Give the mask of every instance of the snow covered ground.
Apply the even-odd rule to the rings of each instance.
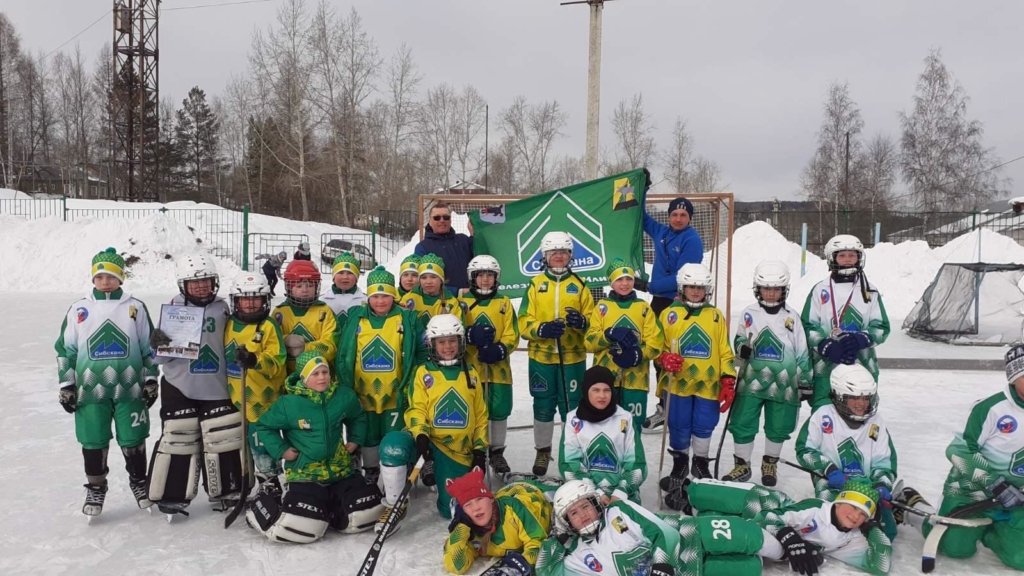
[[[7,399],[0,408],[0,423],[7,439],[0,447],[0,492],[4,495],[0,518],[6,538],[0,539],[0,574],[223,574],[228,575],[353,574],[372,542],[372,534],[346,535],[331,533],[321,542],[307,546],[272,544],[239,522],[229,530],[222,529],[223,515],[210,511],[203,495],[192,504],[192,517],[167,524],[162,515],[138,511],[129,492],[122,459],[115,446],[110,456],[110,489],[103,515],[88,525],[80,510],[84,496],[80,448],[74,439],[73,418],[58,407],[53,344],[61,317],[78,294],[10,294],[0,341],[0,383]],[[1006,382],[1000,372],[892,371],[883,371],[881,411],[890,426],[899,455],[900,475],[932,501],[937,501],[948,466],[942,454],[954,431],[962,426],[972,401],[997,391]],[[402,531],[385,544],[378,576],[440,576],[445,573],[440,559],[447,526],[436,514],[431,494],[419,487]],[[936,574],[1011,574],[983,547],[970,562],[940,558]],[[905,529],[896,543],[893,575],[919,574],[921,535]],[[649,476],[641,491],[646,505],[657,506],[656,480],[661,436],[644,436]],[[531,430],[510,432],[508,456],[514,468],[527,471],[533,459]],[[813,495],[809,479],[798,471],[781,468],[780,488],[798,498]],[[526,386],[517,386],[511,425],[528,425],[532,417]],[[513,356],[516,383],[526,382],[526,356],[520,352]],[[822,568],[825,575],[850,575],[859,573],[834,561]],[[171,296],[165,293],[140,295],[152,311]],[[786,564],[766,566],[765,574],[791,574]],[[727,440],[723,459],[731,461],[731,441]],[[150,450],[160,427],[154,422]],[[783,455],[793,458],[791,442]],[[479,562],[472,574],[478,574],[484,565]],[[157,419],[159,404],[150,411]],[[760,440],[754,458],[760,460]]]

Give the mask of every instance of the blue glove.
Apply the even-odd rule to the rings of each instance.
[[[841,490],[846,481],[846,475],[834,466],[830,466],[826,471],[826,475],[829,487],[835,490]]]
[[[566,312],[565,322],[568,327],[581,330],[586,328],[586,320],[580,312],[572,308],[567,308],[567,314]]]
[[[551,322],[545,322],[540,325],[537,330],[538,337],[549,339],[559,339],[565,332],[565,323],[560,321],[553,321]]]
[[[638,346],[629,348],[622,348],[618,350],[613,349],[610,353],[613,361],[618,367],[626,369],[635,367],[640,365],[642,361],[642,354]]]
[[[605,329],[605,337],[607,341],[619,344],[620,347],[624,348],[631,348],[639,346],[639,342],[633,330],[623,327],[617,327],[613,328]]]
[[[852,348],[858,351],[869,348],[873,345],[869,335],[865,332],[847,332],[843,342],[846,347]]]
[[[1008,483],[1004,478],[1000,477],[987,488],[999,502],[1002,507],[1006,509],[1020,507],[1024,506],[1024,495],[1018,488]]]
[[[484,347],[488,346],[494,342],[495,332],[494,326],[477,324],[469,327],[467,330],[467,340],[469,344],[479,347]]]
[[[879,494],[881,500],[888,502],[892,502],[892,495],[889,489],[882,485],[880,485],[875,487]]]
[[[533,568],[525,558],[517,552],[507,552],[500,562],[494,566],[499,569],[498,574],[505,576],[531,576],[534,572]]]
[[[506,345],[499,343],[478,348],[478,357],[480,361],[486,364],[493,364],[503,361],[507,356],[507,350]]]
[[[817,350],[820,355],[826,358],[834,364],[842,363],[844,352],[844,348],[841,342],[832,338],[827,338],[818,345]]]

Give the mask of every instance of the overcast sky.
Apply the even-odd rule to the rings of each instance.
[[[945,63],[971,96],[969,115],[985,123],[985,142],[1005,161],[1024,155],[1024,78],[1020,61],[1024,44],[1024,2],[1016,0],[973,2],[947,0],[827,2],[816,0],[748,0],[744,1],[618,0],[605,5],[602,80],[602,149],[613,149],[610,113],[618,101],[641,91],[658,125],[659,143],[667,144],[675,117],[686,118],[699,153],[721,164],[724,181],[740,200],[796,199],[799,173],[813,153],[824,96],[831,80],[848,81],[865,120],[865,136],[883,132],[899,139],[897,111],[908,108],[928,49],[940,46]],[[588,9],[583,5],[561,7],[558,0],[333,0],[339,11],[355,7],[386,57],[404,42],[411,46],[427,86],[443,82],[475,85],[492,107],[492,137],[497,137],[495,114],[520,93],[532,101],[557,99],[571,117],[555,152],[582,156],[585,139]],[[271,26],[282,0],[264,3],[164,12],[161,18],[161,93],[180,101],[195,84],[212,94],[220,93],[229,77],[247,72],[246,56],[254,28]],[[2,0],[0,7],[13,21],[27,50],[49,52],[110,10],[110,0]],[[91,60],[111,37],[111,22],[103,20],[76,40]],[[1014,177],[1013,195],[1024,195],[1023,159],[1004,168],[1004,175]],[[222,3],[229,0],[163,0],[163,8]]]

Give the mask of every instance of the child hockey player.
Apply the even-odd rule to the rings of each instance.
[[[358,288],[357,283],[360,274],[359,261],[349,252],[344,252],[335,258],[332,266],[333,280],[330,293],[321,296],[322,301],[328,305],[335,314],[336,328],[341,330],[348,316],[348,312],[351,308],[365,304],[367,296]]]
[[[404,305],[407,309],[415,312],[425,325],[432,317],[442,314],[453,314],[462,322],[464,313],[457,298],[444,284],[445,273],[443,259],[433,254],[426,254],[420,258],[418,267],[419,279],[419,285],[411,290],[404,297]]]
[[[293,256],[293,260],[302,260],[311,261],[311,257],[310,244],[307,242],[300,242],[297,247],[296,251]]]
[[[670,494],[678,493],[678,488],[690,472],[689,449],[693,443],[693,475],[697,478],[710,478],[709,457],[711,435],[722,413],[728,410],[734,398],[735,374],[732,351],[728,339],[728,320],[722,312],[708,303],[712,290],[712,278],[709,270],[701,264],[685,264],[676,276],[680,299],[662,311],[659,321],[665,336],[664,349],[658,359],[663,369],[658,386],[667,393],[666,408],[673,467],[670,475],[660,480],[661,488]],[[670,497],[669,506],[676,506]]]
[[[282,251],[274,255],[268,254],[262,254],[255,256],[255,260],[263,259],[267,260],[261,268],[267,280],[270,291],[270,296],[276,296],[274,289],[282,275],[281,269],[287,258],[287,251]]]
[[[94,287],[90,294],[72,304],[64,318],[55,346],[60,387],[59,400],[65,411],[74,414],[76,437],[82,448],[86,478],[86,499],[82,511],[87,517],[101,514],[107,491],[107,453],[111,437],[111,421],[115,427],[117,441],[125,458],[130,488],[140,508],[151,506],[146,493],[146,441],[150,426],[148,411],[157,398],[157,370],[153,364],[149,342],[152,326],[147,309],[142,302],[124,293],[122,286],[125,276],[125,261],[112,247],[92,258],[92,282]]]
[[[757,524],[774,536],[780,547],[772,549],[765,547],[764,557],[788,561],[793,571],[810,576],[818,573],[825,555],[877,576],[887,574],[892,565],[892,546],[883,528],[875,518],[880,496],[871,484],[862,479],[848,481],[833,501],[811,498],[796,503],[783,492],[747,483],[724,482],[711,479],[694,481],[689,487],[689,500],[695,514],[719,513],[740,516]]]
[[[380,449],[381,473],[388,511],[395,506],[406,481],[408,464],[413,463],[418,455],[426,460],[420,476],[426,486],[437,486],[437,508],[442,517],[450,519],[452,511],[445,481],[464,475],[473,468],[485,469],[488,419],[481,383],[474,369],[465,364],[465,344],[464,329],[458,318],[449,314],[441,314],[430,319],[425,331],[430,360],[417,369],[408,392],[408,408],[405,413],[405,431],[388,432],[382,441]],[[377,526],[378,531],[383,529],[388,512],[384,512]],[[405,515],[407,499],[398,514]]]
[[[246,420],[252,425],[277,399],[284,391],[286,357],[281,329],[274,319],[270,318],[271,300],[269,285],[261,276],[243,272],[234,279],[229,294],[231,305],[231,318],[224,333],[224,354],[227,361],[226,372],[231,403],[240,410],[242,405],[242,389],[246,391]],[[256,469],[256,479],[261,485],[261,490],[280,494],[280,485],[277,477],[280,473],[279,461],[270,456],[261,442],[257,442],[254,434],[248,433],[249,452]],[[246,381],[242,382],[243,366],[246,370]]]
[[[515,311],[509,297],[499,294],[500,266],[496,259],[488,255],[481,255],[472,259],[468,266],[470,287],[468,293],[460,297],[461,306],[465,313],[468,362],[482,379],[490,423],[489,435],[490,445],[488,458],[492,470],[501,477],[510,472],[510,468],[504,456],[507,427],[507,420],[511,413],[513,403],[510,355],[519,343],[519,328]]]
[[[286,385],[288,393],[280,398],[260,418],[254,429],[270,455],[277,460],[284,459],[287,490],[281,502],[275,494],[260,494],[248,507],[246,516],[250,525],[271,540],[281,542],[310,543],[322,538],[328,526],[344,533],[358,533],[372,528],[382,508],[380,491],[376,485],[368,482],[360,473],[352,455],[364,439],[366,427],[365,415],[354,392],[331,381],[329,365],[324,357],[315,352],[305,352],[296,359],[297,371],[289,376]]]
[[[378,445],[388,432],[403,430],[406,405],[406,392],[416,367],[427,360],[427,351],[423,341],[423,328],[414,314],[398,305],[393,275],[380,265],[367,276],[368,301],[366,306],[353,308],[340,336],[340,341],[345,343],[337,357],[336,372],[340,384],[355,391],[366,414],[367,425],[366,440],[360,451],[361,464],[366,477],[376,484],[380,475]]]
[[[483,470],[475,469],[465,475],[447,482],[447,489],[453,500],[453,519],[449,526],[449,535],[444,547],[444,565],[451,574],[465,574],[470,569],[476,558],[483,556],[503,558],[495,565],[503,576],[529,576],[551,525],[552,506],[541,489],[527,482],[516,482],[503,487],[493,495],[484,482]]]
[[[634,425],[632,415],[614,402],[614,374],[606,367],[594,366],[585,371],[580,400],[577,408],[569,413],[568,419],[569,425],[563,427],[559,457],[559,471],[566,480],[589,479],[598,488],[609,495],[616,489],[626,494],[630,500],[640,504],[639,488],[647,476],[646,461],[640,433]]]
[[[785,264],[778,261],[765,261],[755,267],[753,290],[758,303],[743,309],[734,337],[734,349],[745,362],[745,371],[740,377],[729,428],[735,442],[734,469],[722,478],[728,481],[748,481],[751,477],[753,445],[763,408],[764,414],[765,449],[761,466],[761,482],[766,486],[775,486],[777,482],[777,466],[783,445],[796,428],[801,398],[811,393],[811,373],[806,337],[798,314],[786,305],[791,275]]]
[[[419,276],[418,267],[420,260],[418,256],[414,255],[410,255],[403,259],[400,265],[399,274],[399,282],[398,289],[399,295],[403,297],[414,289],[419,285]]]
[[[633,422],[639,432],[647,416],[646,410],[648,397],[650,360],[659,354],[663,346],[663,335],[657,323],[657,318],[648,304],[637,297],[634,289],[635,271],[620,259],[615,259],[606,270],[612,289],[606,298],[600,301],[591,315],[586,337],[586,350],[594,354],[594,365],[608,368],[619,374],[613,385],[616,403],[632,415]]]
[[[946,451],[947,457],[953,465],[946,479],[939,514],[948,515],[958,507],[991,498],[999,504],[973,517],[990,517],[994,522],[988,526],[971,528],[950,526],[939,542],[939,552],[953,558],[968,558],[975,554],[978,541],[990,548],[1005,565],[1016,570],[1024,570],[1024,494],[1024,429],[1020,428],[1024,420],[1024,344],[1016,344],[1007,351],[1005,358],[1008,387],[974,404],[962,432],[956,434]],[[913,505],[918,495],[905,489],[898,499],[902,503]]]
[[[585,337],[589,318],[593,311],[593,296],[583,280],[571,270],[573,240],[566,232],[549,232],[541,239],[540,248],[544,272],[532,279],[522,300],[519,312],[519,326],[522,337],[528,340],[530,393],[533,398],[535,457],[532,472],[537,476],[545,475],[549,466],[556,408],[564,422],[569,411],[575,408],[580,396],[578,384],[583,380],[586,358]]]
[[[878,377],[877,357],[873,347],[881,344],[889,337],[890,325],[880,293],[868,281],[864,273],[865,253],[862,244],[854,235],[839,235],[829,240],[825,247],[825,256],[830,272],[829,277],[815,285],[808,295],[801,318],[811,352],[814,393],[810,404],[814,408],[829,404],[830,385],[829,374],[836,365],[858,363],[866,367],[876,381]]]
[[[227,359],[224,354],[225,332],[230,316],[229,303],[218,297],[219,277],[214,262],[206,254],[179,257],[176,272],[179,294],[172,299],[171,305],[201,307],[204,315],[199,357],[194,360],[156,356],[154,360],[164,368],[160,391],[162,432],[154,449],[149,471],[148,496],[164,514],[176,514],[184,510],[197,493],[199,475],[189,473],[202,467],[208,497],[222,508],[238,499],[244,487],[239,473],[243,440],[242,415],[231,402],[227,382]],[[149,339],[153,349],[169,344],[171,340],[160,328],[156,328]]]
[[[336,353],[335,329],[337,325],[333,310],[319,299],[321,276],[315,265],[309,260],[292,260],[284,274],[286,301],[275,307],[273,315],[284,335],[284,343],[288,357],[288,374],[294,371],[295,359],[304,351],[316,351],[333,364]]]

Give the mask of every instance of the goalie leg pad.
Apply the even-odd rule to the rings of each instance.
[[[162,436],[155,446],[153,458],[150,464],[148,494],[151,502],[170,502],[187,504],[196,496],[200,471],[198,460],[202,447],[200,440],[200,425],[197,417],[187,417],[167,420],[163,423]]]
[[[356,473],[333,484],[330,488],[330,506],[331,512],[330,527],[344,533],[358,533],[372,529],[384,511],[383,496],[378,486],[370,482],[360,474]]]
[[[269,539],[278,542],[305,544],[314,542],[322,538],[328,526],[327,501],[327,488],[313,483],[289,483],[289,489],[284,498],[280,513],[270,526],[261,532]],[[255,523],[260,524],[258,516]]]
[[[199,418],[202,433],[207,492],[212,499],[230,495],[236,495],[242,491],[241,464],[241,454],[243,443],[242,414],[227,402],[205,408]]]

